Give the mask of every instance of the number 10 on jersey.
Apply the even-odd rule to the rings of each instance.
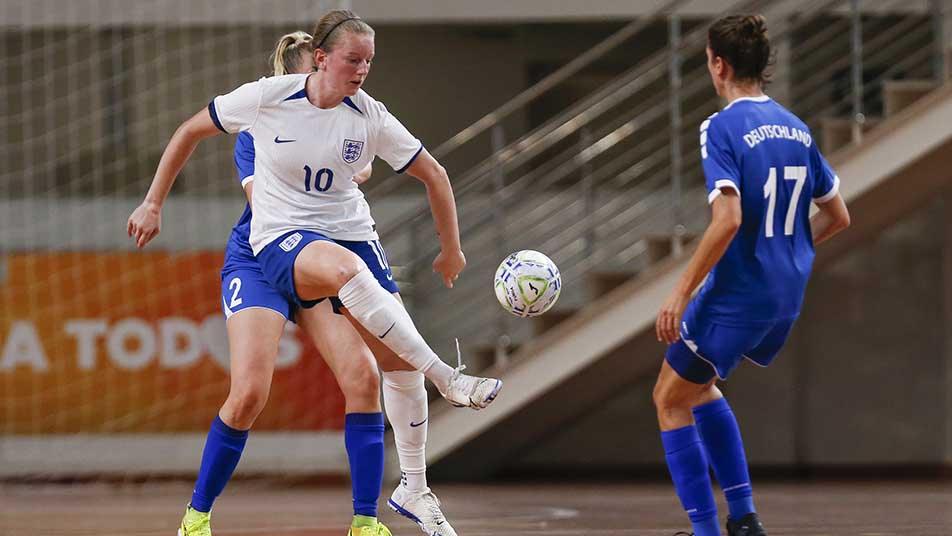
[[[327,168],[323,168],[318,170],[314,179],[314,189],[320,192],[324,192],[330,189],[333,181],[333,171]],[[306,165],[304,167],[305,176],[304,183],[306,192],[310,192],[312,189],[312,169]]]
[[[786,215],[784,229],[784,235],[791,236],[794,230],[795,217],[799,200],[807,175],[807,168],[803,166],[784,166],[783,171],[785,180],[796,181],[790,200]],[[769,175],[764,186],[764,198],[768,200],[767,211],[765,221],[765,233],[767,238],[774,237],[774,217],[777,195],[777,168],[772,167],[769,171]]]

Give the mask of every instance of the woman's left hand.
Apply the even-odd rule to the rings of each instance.
[[[466,264],[465,256],[461,250],[457,249],[454,251],[448,251],[444,250],[440,252],[433,262],[433,270],[442,276],[444,284],[447,288],[453,288],[454,281],[458,278],[459,273],[462,271]]]

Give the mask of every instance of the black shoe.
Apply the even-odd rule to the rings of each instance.
[[[676,533],[672,536],[694,536],[694,533],[689,533],[682,531],[680,531]]]
[[[760,521],[756,513],[750,513],[735,521],[728,517],[726,528],[729,536],[767,536],[766,530]]]

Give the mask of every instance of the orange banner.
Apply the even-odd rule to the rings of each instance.
[[[221,253],[115,253],[59,252],[9,255],[0,260],[0,434],[107,433],[161,433],[205,430],[228,394],[228,346],[221,306],[220,279]],[[344,401],[331,372],[303,334],[290,323],[282,342],[268,405],[255,424],[255,430],[342,430]]]

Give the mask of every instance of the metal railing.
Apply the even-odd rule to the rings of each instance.
[[[504,254],[519,249],[539,249],[554,259],[563,273],[563,293],[558,306],[570,310],[596,297],[588,282],[600,272],[636,273],[650,268],[660,254],[679,254],[684,237],[700,233],[709,217],[699,157],[696,126],[718,108],[706,66],[706,24],[695,24],[685,31],[681,18],[671,11],[681,2],[668,2],[657,14],[626,26],[612,37],[510,103],[466,129],[433,152],[440,156],[474,141],[479,133],[491,132],[492,155],[454,179],[462,239],[470,263],[454,290],[442,293],[428,266],[438,251],[428,207],[421,206],[404,214],[383,231],[391,258],[405,267],[403,277],[413,283],[408,299],[418,326],[439,351],[457,334],[468,347],[502,348],[531,335],[532,322],[508,317],[495,302],[490,280]],[[767,13],[773,42],[790,46],[790,63],[776,66],[795,80],[787,104],[814,128],[814,137],[823,136],[821,117],[845,114],[853,123],[853,141],[860,140],[866,113],[879,107],[872,95],[880,94],[882,83],[899,75],[937,78],[934,46],[926,46],[941,33],[930,14],[915,14],[897,0],[898,15],[862,14],[856,0],[815,0],[811,2],[739,1],[730,11]],[[640,31],[665,19],[669,34],[668,46],[653,51],[630,69],[530,131],[505,144],[504,118]],[[837,94],[831,89],[846,76],[848,90]],[[875,30],[864,34],[863,25]]]
[[[608,37],[563,66],[509,100],[497,109],[485,115],[429,152],[437,159],[442,159],[470,143],[483,133],[489,132],[514,113],[524,109],[543,95],[555,88],[622,45],[647,28],[654,22],[672,13],[685,4],[689,0],[670,0],[650,15],[632,21]],[[402,175],[394,175],[385,180],[374,183],[368,190],[368,195],[378,197],[392,192],[402,185]]]

